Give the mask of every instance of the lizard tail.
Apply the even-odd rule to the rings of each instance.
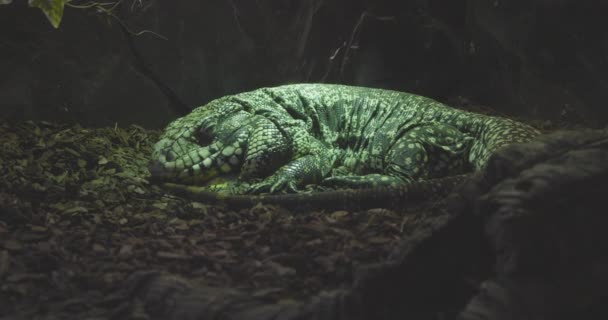
[[[356,189],[345,189],[319,192],[267,195],[235,195],[218,193],[206,190],[202,187],[170,183],[165,183],[164,186],[172,192],[185,198],[209,204],[218,204],[233,208],[242,208],[254,206],[259,203],[269,205],[278,205],[299,211],[313,208],[334,209],[346,209],[393,208],[407,204],[418,203],[436,197],[446,196],[458,185],[465,181],[471,174],[459,175],[408,183],[400,186]]]

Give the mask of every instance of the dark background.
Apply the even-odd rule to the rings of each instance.
[[[396,89],[426,95],[455,105],[470,104],[482,105],[500,114],[603,127],[608,123],[608,111],[605,106],[608,96],[608,3],[604,1],[562,0],[262,0],[149,1],[127,2],[115,12],[133,32],[149,30],[165,36],[167,41],[148,33],[133,37],[135,45],[150,69],[189,106],[198,106],[218,97],[260,87],[299,82],[330,82]],[[150,128],[160,128],[178,116],[165,96],[147,75],[134,67],[135,61],[116,20],[92,10],[67,8],[60,29],[54,30],[40,10],[28,8],[24,1],[16,0],[14,4],[0,6],[0,118],[7,120],[45,120],[80,123],[86,126],[124,126],[134,123]]]

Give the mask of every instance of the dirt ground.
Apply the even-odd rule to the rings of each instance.
[[[12,317],[53,319],[74,316],[101,316],[112,307],[107,296],[122,286],[129,275],[136,271],[148,270],[167,271],[207,286],[264,290],[278,299],[303,299],[321,291],[351,286],[356,266],[385,260],[402,237],[414,232],[418,224],[441,212],[440,204],[434,202],[402,210],[373,209],[364,211],[315,211],[294,213],[284,208],[260,205],[237,212],[180,198],[164,192],[160,186],[149,184],[147,167],[152,146],[160,132],[146,130],[140,127],[91,129],[43,122],[25,122],[17,124],[1,124],[0,183],[0,319]]]

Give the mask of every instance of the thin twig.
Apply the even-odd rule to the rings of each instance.
[[[93,7],[111,5],[109,6],[113,6],[116,3],[114,2],[107,2],[103,3],[99,2],[94,2],[92,1],[81,5],[73,4],[70,2],[65,3],[65,6],[72,7],[70,8],[84,9],[88,9]]]
[[[168,40],[168,38],[162,35],[150,30],[142,30],[137,32],[133,31],[127,27],[125,23],[113,12],[124,0],[119,0],[114,2],[96,2],[92,1],[82,5],[73,4],[69,2],[65,5],[73,8],[82,9],[89,9],[94,8],[106,14],[114,19],[130,34],[136,36],[140,36],[148,33],[153,35],[159,38],[164,40]],[[133,2],[138,1],[141,5],[141,0],[136,0]],[[106,8],[105,6],[111,6],[110,8]]]
[[[236,5],[233,0],[228,0],[229,4],[232,8],[233,10],[233,14],[236,25],[238,29],[243,35],[247,36],[247,34],[244,30],[240,22],[239,18],[239,14],[238,9]]]
[[[339,77],[342,78],[347,64],[350,56],[351,49],[358,49],[358,47],[355,48],[353,45],[360,32],[361,27],[368,16],[380,21],[392,21],[396,18],[392,16],[377,16],[366,11],[364,11],[359,18],[355,26],[347,43],[345,52],[342,59],[339,72]]]
[[[325,82],[329,75],[333,67],[333,65],[341,51],[346,46],[346,42],[343,43],[343,44],[336,49],[335,49],[333,54],[329,57],[329,63],[326,69],[326,71],[322,78],[321,77],[321,82]]]

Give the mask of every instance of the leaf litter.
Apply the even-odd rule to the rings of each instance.
[[[0,174],[0,316],[16,313],[31,316],[47,313],[70,313],[84,302],[89,313],[103,313],[100,297],[120,287],[132,272],[144,270],[157,270],[171,272],[200,283],[211,286],[265,290],[277,298],[304,298],[325,290],[350,286],[357,266],[385,260],[405,233],[410,232],[420,220],[387,209],[375,209],[364,211],[315,211],[295,213],[286,208],[263,205],[237,211],[184,199],[165,192],[162,187],[148,182],[150,153],[161,132],[138,127],[93,129],[72,125],[30,121],[17,124],[0,123]]]

